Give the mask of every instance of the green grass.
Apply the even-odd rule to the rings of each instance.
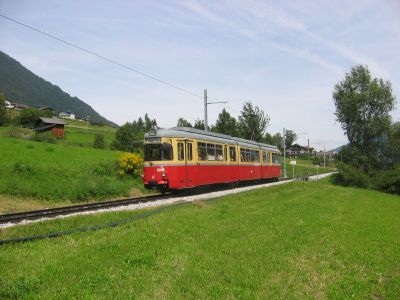
[[[106,147],[109,148],[115,136],[116,128],[111,127],[106,125],[95,125],[88,123],[90,122],[76,120],[64,119],[67,123],[65,127],[65,139],[61,140],[62,143],[81,146],[88,147],[92,147],[96,135],[100,134],[104,136]]]
[[[185,299],[189,298],[302,299],[345,298],[368,299],[400,299],[400,197],[372,191],[332,186],[325,180],[321,182],[296,183],[223,197],[214,201],[173,207],[158,214],[117,227],[93,232],[75,234],[59,238],[0,247],[0,264],[2,268],[0,279],[0,298],[89,298],[93,299],[160,298]],[[101,224],[125,218],[142,212],[119,212],[56,220],[50,222],[16,227],[2,231],[1,239]]]
[[[115,130],[111,131],[105,127],[93,128],[95,127],[90,127],[86,129],[82,127],[78,128],[77,127],[65,126],[65,138],[58,141],[63,144],[79,146],[84,147],[93,147],[94,140],[96,135],[99,134],[103,135],[105,140],[106,148],[109,148],[115,136]]]
[[[64,119],[67,124],[64,129],[65,131],[65,135],[64,139],[57,140],[57,143],[62,144],[74,146],[85,147],[93,147],[94,140],[96,135],[100,134],[104,136],[105,144],[106,148],[110,148],[112,142],[115,136],[116,129],[109,126],[103,125],[93,125],[85,121],[72,120]],[[17,128],[13,127],[0,127],[0,136],[9,136],[9,132],[15,130],[19,132],[26,131],[30,136],[35,135],[33,130]]]
[[[55,201],[64,200],[76,201],[105,199],[110,197],[127,195],[133,186],[142,186],[137,180],[129,179],[122,179],[118,178],[117,162],[118,152],[114,151],[75,147],[61,144],[48,144],[0,136],[0,194],[5,194],[23,197],[31,197]]]
[[[287,177],[293,178],[293,170],[294,168],[294,177],[297,178],[315,175],[319,174],[332,172],[336,170],[333,166],[323,167],[316,167],[318,166],[312,164],[312,160],[310,163],[310,169],[309,166],[308,160],[286,158],[286,163]],[[293,169],[293,167],[289,162],[293,160],[297,161]],[[283,158],[282,161],[282,165],[281,163],[282,171],[282,177],[283,175]]]

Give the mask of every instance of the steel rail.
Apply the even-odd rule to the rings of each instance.
[[[150,202],[155,201],[162,199],[167,199],[171,197],[171,195],[166,195],[162,196],[157,194],[148,196],[132,198],[127,198],[116,200],[82,204],[76,205],[30,211],[0,215],[0,224],[17,223],[26,220],[34,220],[49,217],[53,217],[81,212],[92,211],[108,208],[123,206],[134,204]]]
[[[144,203],[167,199],[177,196],[172,194],[163,195],[157,194],[153,195],[131,198],[98,202],[81,204],[70,206],[59,207],[46,209],[29,211],[0,215],[0,225],[19,223],[23,221],[30,221],[44,218],[48,218],[82,212],[87,212],[116,207],[125,206],[132,204]],[[218,190],[230,190],[225,185],[225,188],[218,187],[208,188],[204,191],[197,191],[196,194],[200,194]],[[242,185],[258,185],[254,182],[241,182]],[[281,178],[280,181],[284,181],[288,179]]]

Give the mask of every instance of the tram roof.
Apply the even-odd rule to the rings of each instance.
[[[145,134],[145,138],[148,137],[159,137],[182,138],[197,139],[210,141],[222,143],[238,144],[245,147],[251,147],[257,146],[271,150],[279,151],[277,146],[260,143],[253,141],[235,137],[228,135],[187,127],[176,127],[168,129],[157,129],[156,134],[154,135]]]

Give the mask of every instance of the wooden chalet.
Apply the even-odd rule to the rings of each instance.
[[[40,117],[40,122],[38,126],[35,130],[36,131],[40,133],[49,132],[51,131],[55,137],[59,139],[64,138],[64,126],[66,125],[65,121],[55,117],[51,118]]]
[[[289,157],[295,157],[303,155],[308,155],[309,152],[311,156],[312,155],[314,154],[314,148],[312,147],[308,148],[307,146],[302,146],[298,144],[295,144],[288,148],[286,148],[286,152]]]

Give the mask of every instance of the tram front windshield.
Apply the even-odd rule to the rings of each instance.
[[[172,160],[173,158],[173,153],[171,144],[165,143],[161,144],[146,144],[145,146],[144,153],[144,157],[145,161],[153,161]]]

